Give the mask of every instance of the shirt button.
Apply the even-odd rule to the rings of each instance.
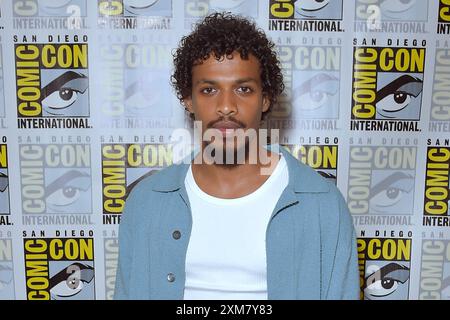
[[[176,240],[180,239],[181,237],[181,232],[177,230],[172,233],[172,237]]]
[[[169,273],[167,276],[168,283],[169,282],[174,282],[175,280],[175,275],[173,273]]]

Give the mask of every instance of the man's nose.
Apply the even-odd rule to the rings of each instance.
[[[236,98],[232,90],[227,90],[223,91],[219,94],[216,108],[216,112],[222,116],[226,116],[233,115],[237,113],[237,103]]]

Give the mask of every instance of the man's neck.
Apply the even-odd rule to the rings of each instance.
[[[281,157],[277,154],[267,150],[267,157],[268,163],[264,163],[258,155],[256,164],[248,163],[247,158],[244,164],[234,164],[230,165],[224,164],[208,164],[203,161],[198,164],[198,159],[192,163],[192,172],[197,185],[205,192],[213,196],[221,198],[236,198],[244,196],[251,193],[260,187],[268,178],[272,173]],[[203,152],[200,152],[196,157],[203,157]]]

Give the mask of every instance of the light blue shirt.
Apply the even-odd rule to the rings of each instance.
[[[359,279],[355,232],[347,206],[340,192],[333,184],[299,161],[283,148],[279,147],[287,162],[289,174],[289,183],[282,193],[272,213],[266,234],[267,280],[268,300],[283,299],[287,300],[300,299],[359,299]],[[190,206],[184,183],[189,164],[184,163],[173,165],[141,181],[129,195],[123,212],[119,230],[119,256],[115,292],[115,299],[151,299],[182,300],[184,295],[186,254],[192,226]]]

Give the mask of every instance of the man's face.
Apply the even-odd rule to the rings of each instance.
[[[249,53],[248,60],[243,60],[238,52],[234,52],[231,57],[218,60],[212,55],[206,60],[192,68],[192,95],[185,100],[185,104],[189,111],[194,113],[196,121],[202,121],[202,133],[211,127],[220,130],[224,144],[228,135],[233,135],[236,129],[243,129],[246,133],[248,129],[259,130],[262,113],[268,110],[270,103],[269,98],[263,93],[260,72],[260,63],[256,57]],[[234,149],[237,150],[244,146],[236,139],[237,144]]]

